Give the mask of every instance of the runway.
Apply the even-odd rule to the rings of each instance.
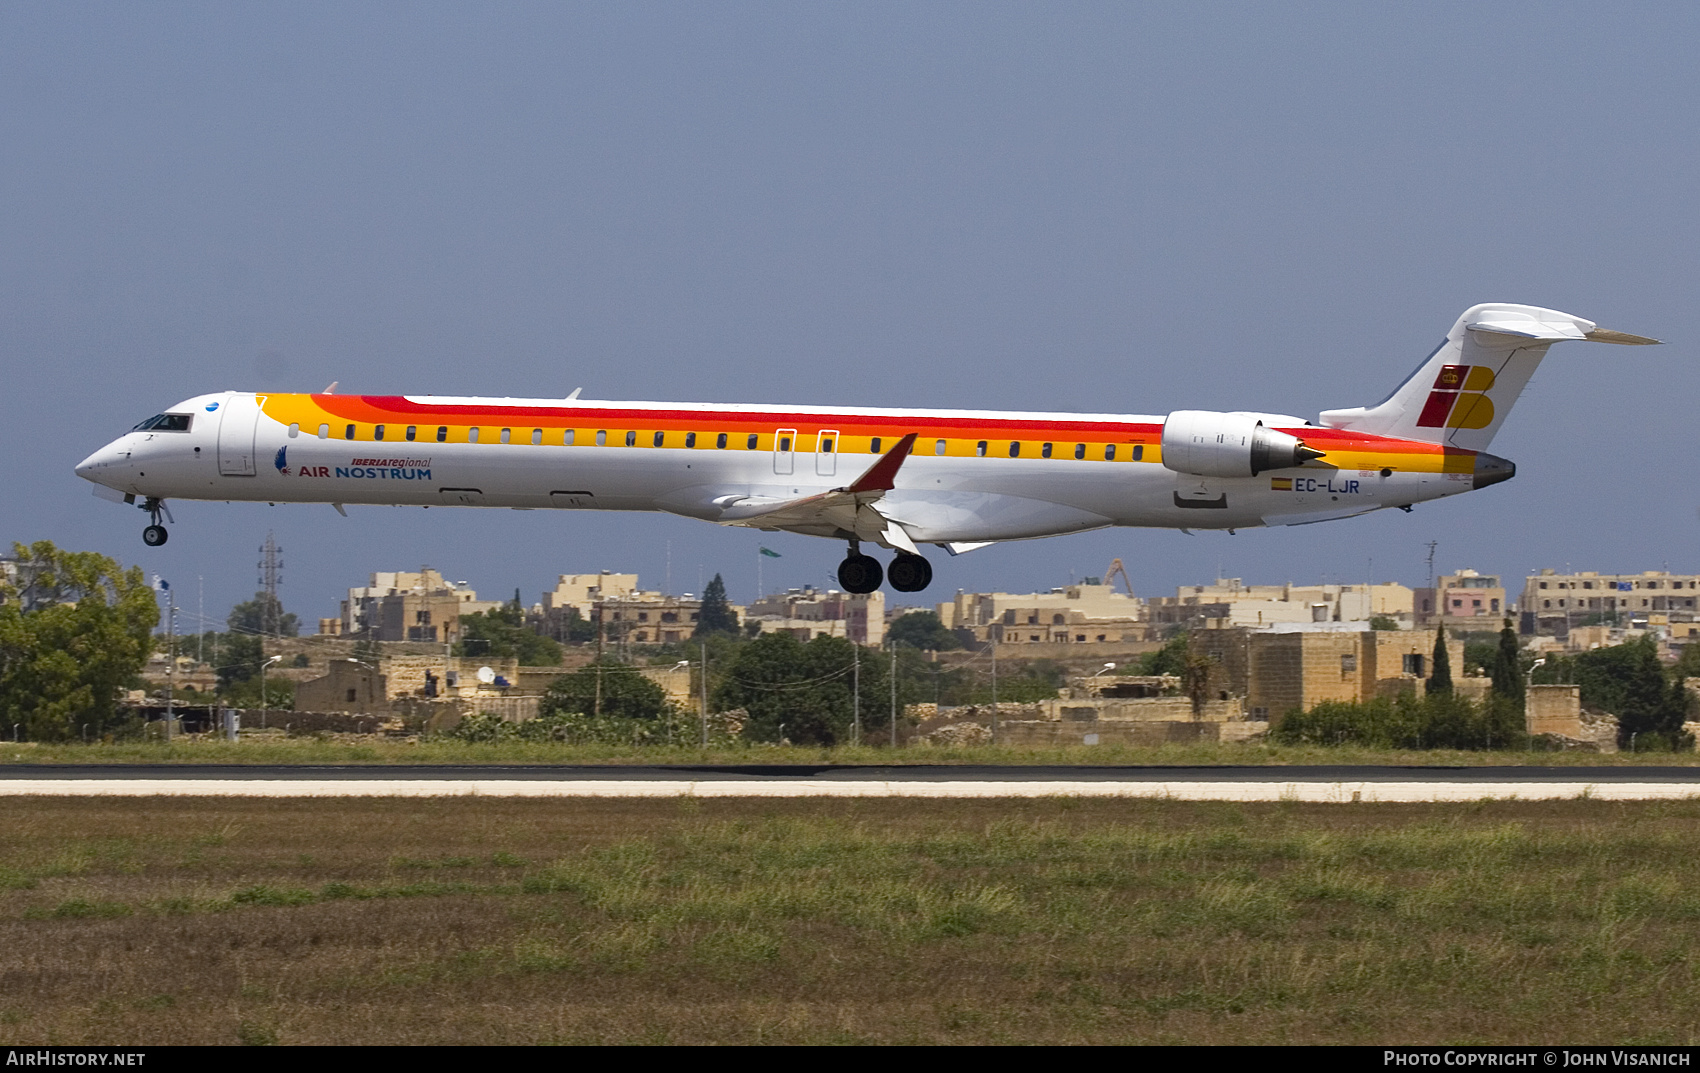
[[[305,765],[299,766],[193,765],[0,765],[0,796],[110,796],[417,797],[440,796],[563,797],[1015,797],[1084,796],[1190,800],[1367,803],[1565,799],[1650,800],[1700,797],[1700,767],[1455,767],[1302,766],[1284,767],[906,766],[751,765],[729,766],[494,765],[488,766]]]

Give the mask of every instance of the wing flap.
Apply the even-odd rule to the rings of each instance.
[[[917,548],[900,523],[883,515],[873,505],[894,487],[898,470],[909,455],[918,434],[910,432],[900,440],[857,479],[845,487],[792,500],[778,500],[765,497],[743,497],[727,502],[716,519],[720,524],[765,529],[834,528],[913,553]]]

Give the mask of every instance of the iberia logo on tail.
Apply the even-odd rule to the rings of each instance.
[[[1486,394],[1494,385],[1495,375],[1491,368],[1480,366],[1444,365],[1437,377],[1416,425],[1420,427],[1440,427],[1474,429],[1486,428],[1494,419],[1494,406]]]

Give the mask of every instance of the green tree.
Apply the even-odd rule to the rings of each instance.
[[[113,559],[94,553],[65,551],[44,540],[28,546],[14,544],[21,584],[16,588],[0,586],[0,717],[7,723],[19,723],[32,740],[68,740],[77,737],[84,722],[98,734],[119,724],[118,692],[140,673],[154,647],[152,630],[159,620],[159,607],[139,568],[121,569]]]
[[[1432,656],[1432,670],[1425,687],[1426,694],[1431,696],[1453,693],[1453,687],[1449,655],[1446,643],[1444,626],[1437,627],[1436,638]]]
[[[946,651],[960,649],[961,643],[953,632],[945,628],[937,613],[933,611],[911,611],[895,619],[888,628],[887,637],[893,641],[924,651]]]
[[[1504,619],[1492,668],[1492,692],[1496,696],[1521,706],[1525,693],[1525,681],[1521,666],[1521,653],[1516,634],[1512,628],[1511,621],[1508,617]]]
[[[727,599],[725,586],[721,575],[717,573],[705,589],[693,638],[701,638],[709,634],[724,634],[736,636],[740,628],[738,620]]]
[[[851,673],[856,662],[855,646],[847,639],[821,636],[804,643],[787,633],[766,633],[739,647],[720,669],[719,681],[711,693],[714,710],[745,709],[750,717],[743,733],[754,741],[778,741],[781,735],[794,742],[827,745],[849,740],[855,719]],[[865,651],[860,656],[861,721],[865,736],[890,725],[889,656]],[[909,688],[899,688],[898,704],[910,700]],[[904,650],[919,661],[919,653],[900,649],[900,664]],[[899,687],[907,685],[900,672]]]
[[[515,602],[490,611],[460,616],[461,640],[455,644],[453,650],[456,655],[478,658],[516,658],[521,665],[552,666],[561,664],[561,645],[553,639],[539,635],[526,626],[523,611],[517,607],[517,594]]]
[[[666,694],[661,686],[641,673],[638,669],[608,657],[553,680],[539,704],[539,716],[577,714],[639,720],[653,720],[662,717],[667,708]]]
[[[269,593],[262,591],[255,593],[254,599],[234,605],[227,619],[228,628],[233,632],[293,637],[298,635],[299,625],[296,614],[284,612],[280,601]]]
[[[1368,621],[1372,630],[1381,631],[1397,631],[1399,627],[1397,620],[1390,616],[1384,615],[1375,615]]]
[[[1168,640],[1159,650],[1143,654],[1132,673],[1145,676],[1162,675],[1184,676],[1190,647],[1189,634],[1181,632]]]
[[[1600,648],[1570,656],[1551,659],[1533,675],[1541,683],[1567,682],[1579,685],[1581,704],[1587,709],[1614,714],[1619,720],[1619,746],[1638,750],[1680,747],[1687,740],[1681,729],[1687,707],[1679,679],[1674,683],[1668,682],[1653,639],[1647,635],[1619,645]]]

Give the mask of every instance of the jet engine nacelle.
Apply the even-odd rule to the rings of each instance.
[[[1297,437],[1265,427],[1257,415],[1208,411],[1174,411],[1167,416],[1162,431],[1162,464],[1171,470],[1194,475],[1220,477],[1251,477],[1268,470],[1295,467],[1310,459],[1321,457],[1324,453],[1308,447]]]

